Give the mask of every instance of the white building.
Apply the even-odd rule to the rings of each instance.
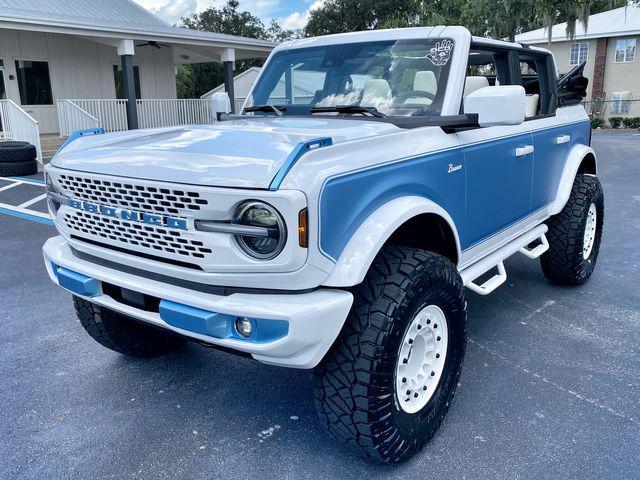
[[[275,45],[266,41],[172,27],[130,0],[0,0],[0,135],[6,137],[25,137],[24,131],[29,123],[37,122],[39,133],[60,133],[67,136],[73,129],[99,126],[109,130],[211,121],[207,103],[203,100],[176,100],[175,66],[179,64],[209,62],[224,62],[227,87],[232,97],[233,62],[237,59],[266,57]]]

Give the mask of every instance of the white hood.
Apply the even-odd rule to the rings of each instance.
[[[80,138],[70,144],[53,158],[52,165],[65,169],[125,177],[199,185],[262,189],[267,188],[294,149],[299,143],[322,137],[331,137],[334,144],[399,131],[398,127],[388,123],[353,119],[283,118],[262,117],[221,122],[211,125],[177,127],[149,130],[139,130]]]

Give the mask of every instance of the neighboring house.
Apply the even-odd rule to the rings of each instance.
[[[246,98],[247,98],[255,82],[261,71],[261,68],[257,67],[252,67],[234,77],[235,110],[239,111]],[[203,99],[210,99],[213,94],[225,91],[225,85],[223,83],[200,97]]]
[[[275,45],[266,41],[173,27],[130,0],[32,0],[28,1],[0,0],[0,136],[16,138],[16,127],[28,121],[38,121],[39,133],[59,133],[66,135],[76,128],[100,126],[112,131],[130,128],[210,121],[207,102],[200,100],[176,100],[176,64],[223,62],[227,79],[231,78],[235,59],[265,58]],[[24,114],[22,119],[11,122],[9,117],[18,118],[20,109]]]
[[[294,89],[293,96],[295,101],[299,101],[303,103],[308,103],[309,98],[314,98],[316,92],[323,89],[325,77],[325,73],[323,72],[292,70],[291,74],[295,76]],[[235,105],[236,112],[240,110],[244,102],[249,95],[253,86],[261,71],[259,67],[253,67],[234,77]],[[281,103],[285,105],[287,96],[285,89],[285,79],[281,78],[274,89],[272,94],[273,104]],[[203,99],[210,99],[213,94],[225,91],[225,85],[223,83],[200,97]]]
[[[630,5],[590,16],[587,29],[578,21],[574,38],[570,41],[566,32],[566,22],[553,26],[551,43],[548,47],[548,31],[544,28],[516,35],[517,42],[548,48],[553,51],[560,73],[564,73],[586,59],[585,76],[590,80],[586,100],[591,102],[587,106],[594,114],[607,117],[616,116],[640,116],[640,60],[638,50],[640,46],[640,7]],[[607,100],[602,103],[596,100]]]

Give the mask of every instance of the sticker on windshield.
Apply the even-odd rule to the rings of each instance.
[[[426,56],[435,66],[445,66],[449,62],[453,48],[453,42],[447,39],[443,39],[442,41],[437,42],[433,48],[431,48],[429,52]]]

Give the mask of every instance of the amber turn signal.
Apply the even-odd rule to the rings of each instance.
[[[298,230],[299,234],[299,245],[304,248],[308,247],[308,209],[304,209],[300,211],[298,216],[299,224]]]

